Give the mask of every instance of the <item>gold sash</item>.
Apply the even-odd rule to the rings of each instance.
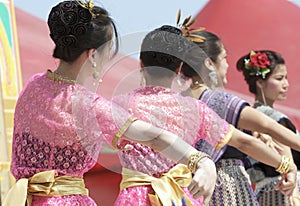
[[[163,174],[160,178],[156,178],[140,172],[135,171],[125,168],[122,169],[122,180],[120,186],[121,189],[137,186],[151,185],[155,193],[153,194],[148,194],[150,201],[152,206],[171,206],[173,201],[175,205],[182,205],[182,198],[184,197],[186,201],[186,206],[191,206],[193,205],[181,187],[187,187],[191,183],[192,177],[191,173],[187,167],[187,166],[182,164],[178,164],[172,168],[169,172]]]
[[[13,187],[9,191],[6,197],[2,206],[25,206],[27,199],[27,205],[29,206],[31,205],[32,195],[41,196],[62,196],[66,195],[79,194],[88,195],[88,189],[85,188],[84,180],[81,178],[77,178],[69,176],[62,176],[55,178],[55,170],[49,170],[51,171],[46,171],[38,173],[34,175],[29,179],[25,178],[19,179]]]

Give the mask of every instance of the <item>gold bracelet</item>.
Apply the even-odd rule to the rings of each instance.
[[[10,162],[1,162],[0,160],[0,172],[5,171],[9,171],[10,169]]]
[[[291,165],[291,159],[286,157],[286,162],[285,160],[286,164],[285,163],[282,169],[284,175],[285,174],[289,172]]]
[[[112,146],[117,149],[118,149],[118,144],[119,140],[126,131],[131,124],[135,121],[139,119],[135,117],[129,117],[127,120],[118,131],[115,135],[112,141]]]
[[[197,165],[200,160],[204,158],[207,158],[212,159],[209,155],[203,152],[198,152],[196,153],[191,155],[189,158],[187,165],[189,170],[193,173],[195,173],[197,168]]]
[[[0,174],[3,170],[4,171],[10,171],[10,162],[2,162],[0,161]],[[0,175],[0,183],[3,179],[3,175],[2,177],[1,174]]]
[[[292,196],[292,197],[300,200],[300,196],[299,195],[297,196]]]
[[[279,166],[279,167],[275,170],[281,174],[287,174],[289,172],[291,165],[291,160],[290,158],[283,155],[281,159],[281,162]]]

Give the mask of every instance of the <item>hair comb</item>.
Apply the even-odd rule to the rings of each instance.
[[[94,2],[93,4],[92,0],[85,0],[85,2],[81,0],[76,0],[79,5],[84,8],[88,10],[89,10],[89,11],[92,16],[92,18],[96,18],[99,14],[100,13],[96,13],[98,12],[94,10]]]
[[[181,14],[181,9],[179,9],[177,16],[176,24],[182,31],[184,36],[190,40],[196,42],[203,42],[205,39],[206,38],[200,35],[194,34],[192,34],[196,32],[205,30],[205,28],[204,27],[194,28],[190,28],[191,25],[195,23],[197,19],[195,18],[193,18],[193,20],[191,15],[185,18],[183,22],[181,23],[180,24]]]

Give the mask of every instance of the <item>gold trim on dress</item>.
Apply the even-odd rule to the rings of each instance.
[[[112,141],[112,146],[117,149],[118,149],[118,145],[117,147],[120,138],[121,138],[126,131],[129,127],[134,121],[138,120],[139,119],[135,117],[129,117],[126,122],[122,125],[118,132],[116,133]]]
[[[222,140],[217,144],[219,145],[216,145],[215,149],[218,150],[224,147],[230,140],[233,134],[233,132],[235,128],[233,125],[230,125],[230,126],[227,133],[223,139],[224,140]]]

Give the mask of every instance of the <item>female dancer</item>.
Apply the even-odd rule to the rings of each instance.
[[[155,125],[160,125],[184,136],[187,141],[193,145],[200,139],[204,139],[214,148],[220,148],[220,142],[224,146],[224,140],[228,134],[225,121],[221,119],[210,109],[202,102],[189,97],[184,97],[180,94],[170,90],[171,83],[175,76],[175,72],[178,70],[185,55],[189,53],[190,42],[184,37],[179,29],[171,26],[163,26],[147,34],[142,43],[140,56],[143,78],[144,76],[147,87],[137,89],[129,93],[114,97],[113,101],[128,110],[141,119],[152,122]],[[127,142],[125,151],[119,151],[119,155],[123,167],[123,178],[121,184],[121,191],[114,205],[148,205],[152,204],[157,205],[165,205],[166,199],[171,198],[163,183],[158,184],[157,181],[152,181],[156,177],[163,181],[171,183],[174,181],[170,177],[170,173],[173,173],[174,163],[166,160],[150,148],[133,142]],[[267,147],[260,141],[236,129],[232,129],[233,134],[228,143],[250,155],[270,163],[273,155],[277,156],[278,154]],[[183,186],[184,198],[187,205],[202,205],[202,202],[194,199]],[[130,178],[129,175],[139,175],[139,178]],[[282,189],[288,194],[293,188],[292,186],[288,190]],[[279,188],[287,183],[283,182]],[[181,205],[179,201],[174,205]],[[209,202],[204,202],[205,205]]]
[[[112,52],[111,48],[117,48],[117,35],[114,24],[107,11],[100,7],[96,6],[90,1],[64,1],[53,7],[49,15],[48,22],[51,37],[55,44],[53,56],[60,60],[58,67],[54,72],[50,71],[34,75],[26,85],[19,97],[15,111],[11,171],[18,182],[11,188],[3,205],[8,206],[25,205],[26,200],[28,205],[97,205],[88,195],[88,190],[84,187],[83,175],[94,166],[97,160],[102,142],[106,141],[121,150],[121,137],[148,145],[174,161],[187,164],[189,157],[191,157],[189,164],[195,174],[193,179],[187,174],[186,186],[196,198],[213,190],[216,177],[214,163],[185,142],[176,135],[153,126],[148,123],[138,120],[120,107],[91,91],[86,83],[92,81],[97,83],[102,64],[106,61]],[[213,179],[204,181],[204,176],[208,176]],[[187,169],[186,165],[181,165],[182,170]],[[112,40],[116,43],[115,47],[111,44]]]
[[[196,59],[188,64],[183,64],[181,71],[185,77],[191,78],[192,83],[188,91],[183,94],[192,96],[203,101],[218,114],[228,122],[239,128],[247,130],[270,134],[275,139],[298,150],[299,150],[299,141],[295,140],[296,135],[284,127],[278,124],[274,124],[273,120],[262,113],[250,107],[247,102],[223,90],[219,89],[213,90],[209,88],[210,84],[205,84],[205,80],[215,77],[209,74],[217,70],[217,76],[219,77],[213,86],[219,87],[221,85],[227,83],[226,76],[228,65],[226,59],[226,51],[219,37],[212,33],[204,31],[194,33],[205,38],[203,42],[194,41],[198,46],[205,51],[208,57],[203,62],[197,61],[197,54],[191,54],[191,59]],[[248,180],[248,175],[244,169],[249,167],[250,163],[245,154],[234,148],[229,146],[222,151],[216,151],[209,153],[215,158],[218,176],[218,181],[210,203],[212,205],[219,205],[225,202],[232,205],[258,205],[257,199]],[[196,148],[206,151],[213,151],[209,145],[202,141],[198,141]],[[204,65],[198,72],[193,65],[199,64]],[[289,149],[285,147],[284,154],[290,154]],[[286,137],[294,137],[287,141]]]
[[[287,69],[283,57],[277,52],[269,50],[259,50],[257,51],[253,51],[248,54],[241,57],[237,62],[237,69],[242,72],[245,79],[249,87],[249,91],[255,95],[255,102],[253,107],[269,116],[295,133],[298,133],[296,128],[286,115],[273,108],[275,101],[281,101],[286,99],[286,97],[289,85],[287,78]],[[255,163],[252,169],[251,178],[256,184],[256,192],[259,204],[263,206],[280,205],[291,205],[290,201],[291,199],[281,194],[279,191],[275,190],[275,186],[278,181],[278,173],[268,166],[262,163]],[[300,167],[300,153],[293,150],[293,157],[298,169]],[[295,205],[300,205],[299,199],[291,198]],[[295,196],[299,195],[299,188],[295,188],[294,195]],[[298,186],[299,182],[300,173],[298,170]],[[300,139],[298,136],[298,142]]]

